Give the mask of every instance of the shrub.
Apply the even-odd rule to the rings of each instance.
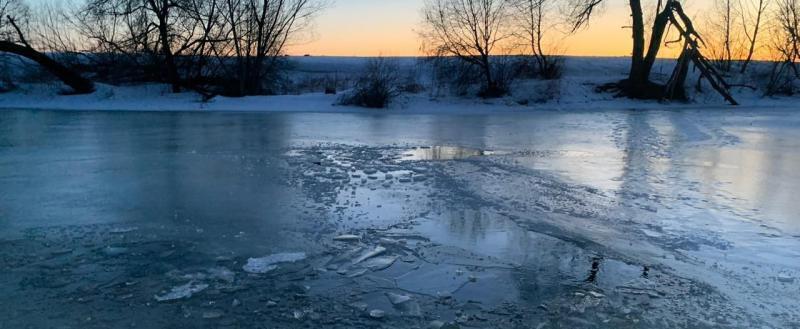
[[[491,74],[493,82],[490,86],[486,80],[486,76],[477,65],[450,57],[432,58],[433,82],[437,88],[446,90],[451,93],[459,96],[476,95],[482,98],[495,98],[504,96],[508,94],[512,83],[519,75],[523,62],[514,56],[493,56],[491,60]]]
[[[774,96],[778,95],[791,96],[797,94],[800,89],[800,78],[796,70],[796,63],[788,62],[775,62],[769,75],[769,79],[766,88],[766,96]]]
[[[352,90],[344,94],[338,104],[345,105],[351,105],[369,108],[384,108],[388,106],[392,100],[401,94],[398,81],[398,65],[383,58],[376,58],[368,61],[365,70],[357,80]]]
[[[433,83],[439,91],[445,90],[450,93],[460,96],[464,96],[468,95],[475,85],[481,83],[481,73],[474,65],[449,57],[431,57],[431,62],[433,73]]]

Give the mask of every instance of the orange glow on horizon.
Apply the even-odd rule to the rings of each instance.
[[[420,27],[420,19],[422,2],[418,0],[384,0],[379,2],[372,0],[340,0],[337,4],[321,13],[312,32],[312,36],[305,41],[288,47],[287,51],[289,55],[342,56],[369,57],[374,56],[422,56],[420,40],[416,32]],[[602,12],[594,18],[589,26],[575,34],[562,39],[557,35],[551,42],[559,45],[561,54],[572,56],[615,57],[629,56],[631,52],[631,40],[630,29],[625,28],[630,18],[624,1],[610,1]],[[704,9],[710,4],[712,0],[694,0],[686,4],[687,11],[696,13],[693,17],[704,15]],[[680,50],[673,46],[663,48],[658,57],[675,58]],[[766,57],[762,54],[755,57],[762,59]]]

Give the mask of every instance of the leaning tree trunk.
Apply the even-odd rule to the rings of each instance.
[[[86,94],[94,91],[94,86],[93,82],[80,76],[80,75],[33,48],[6,41],[0,41],[0,52],[6,52],[18,55],[29,59],[37,63],[54,75],[67,85],[73,89],[74,93],[79,94]]]
[[[689,65],[692,57],[697,55],[694,51],[689,42],[687,41],[684,45],[683,49],[679,57],[675,68],[668,82],[665,87],[664,94],[664,99],[673,100],[686,100],[687,98],[685,87],[685,83],[688,77]]]

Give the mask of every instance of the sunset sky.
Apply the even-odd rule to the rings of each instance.
[[[419,55],[420,42],[415,31],[420,28],[421,12],[424,0],[337,0],[317,18],[313,36],[308,41],[292,46],[289,51],[293,55],[309,54],[314,55],[345,56],[410,56]],[[630,54],[630,30],[621,28],[628,23],[627,0],[608,0],[605,8],[588,28],[570,37],[563,42],[566,54],[573,55],[610,56],[624,56]],[[696,16],[707,10],[713,0],[690,0],[685,2],[688,12]]]

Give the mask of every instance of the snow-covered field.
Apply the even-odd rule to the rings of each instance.
[[[595,92],[595,87],[624,78],[629,64],[627,58],[567,58],[563,78],[557,81],[518,80],[514,83],[511,95],[500,99],[483,100],[472,97],[457,97],[432,87],[421,62],[415,58],[393,58],[403,72],[418,72],[420,82],[428,89],[418,94],[405,94],[395,101],[389,110],[396,113],[471,113],[522,112],[540,110],[594,110],[628,108],[725,108],[727,103],[707,86],[700,93],[690,87],[691,103],[661,103],[653,101],[639,101],[615,98],[612,94]],[[303,88],[301,94],[236,98],[217,97],[205,102],[195,93],[170,94],[167,85],[114,86],[99,84],[96,92],[88,95],[69,96],[59,95],[60,85],[28,85],[12,92],[0,94],[0,108],[76,110],[182,111],[254,111],[277,112],[370,112],[371,110],[335,105],[339,96],[323,94],[323,90]],[[342,79],[351,78],[361,71],[368,59],[340,57],[297,57],[291,59],[293,66],[289,76],[299,84],[315,79],[330,77]],[[789,97],[763,97],[761,92],[735,86],[732,91],[741,105],[751,108],[794,108],[797,99]],[[656,79],[665,79],[671,74],[672,60],[661,60],[653,71]],[[747,77],[733,77],[731,83],[758,86],[759,82]]]

